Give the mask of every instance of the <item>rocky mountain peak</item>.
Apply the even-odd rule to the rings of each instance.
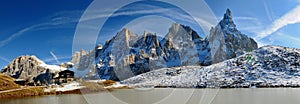
[[[201,38],[203,38],[199,36],[196,31],[193,30],[190,26],[186,26],[182,24],[177,23],[173,23],[175,24],[172,24],[171,28],[169,29],[169,33],[167,34],[171,34],[170,33],[174,35],[176,34],[184,36],[188,36],[191,40],[193,40]]]
[[[31,81],[36,77],[42,73],[45,73],[47,69],[48,70],[52,72],[60,71],[61,70],[65,70],[65,68],[62,68],[58,66],[54,65],[48,65],[46,64],[35,56],[31,55],[33,56],[25,55],[27,56],[21,56],[15,59],[7,66],[3,69],[2,69],[1,73],[5,74],[17,79],[23,79]]]
[[[77,51],[73,54],[70,62],[74,64],[74,69],[79,70],[77,71],[82,71],[87,69],[90,68],[94,61],[95,53],[95,51],[93,50],[88,51],[88,50],[81,49],[80,51]]]
[[[228,30],[229,28],[231,32],[232,31],[236,30],[236,28],[235,30],[236,26],[233,21],[232,15],[232,11],[231,13],[230,9],[227,9],[225,14],[224,14],[223,18],[219,23],[219,24],[223,30]]]
[[[137,34],[133,34],[128,28],[126,28],[122,29],[120,32],[119,31],[115,37],[116,40],[123,40],[124,41],[125,40],[127,48],[128,47],[130,47],[133,43],[133,41],[139,36]]]
[[[211,52],[213,63],[217,63],[225,60],[228,59],[236,57],[246,52],[246,51],[250,51],[254,50],[258,48],[257,44],[253,39],[242,33],[237,29],[232,19],[232,14],[230,10],[228,9],[227,9],[225,15],[224,13],[224,17],[215,28],[211,28],[210,33],[209,39],[208,39],[210,44]]]
[[[147,47],[148,44],[148,47],[150,45],[154,46],[151,48],[154,48],[160,45],[159,44],[158,36],[155,34],[148,32],[145,31],[142,38],[140,39],[138,40],[137,41],[135,45],[142,44],[142,45],[146,45],[146,46],[143,47]],[[143,40],[143,41],[142,43],[141,39]]]
[[[232,15],[230,10],[229,7],[226,11],[226,13],[225,13],[223,18],[226,19],[230,20],[228,21],[232,23],[233,22],[232,17]]]

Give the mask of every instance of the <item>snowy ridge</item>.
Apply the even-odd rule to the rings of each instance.
[[[49,69],[54,72],[59,72],[65,70],[66,70],[68,69],[57,65],[53,65],[43,64],[38,65],[47,69]]]
[[[264,46],[252,52],[250,52],[236,58],[232,59],[205,67],[197,66],[182,67],[172,68],[165,68],[157,70],[142,74],[132,78],[122,81],[123,84],[128,84],[128,86],[139,87],[153,87],[157,86],[174,87],[196,88],[200,87],[219,88],[223,88],[232,87],[236,88],[243,87],[300,87],[300,49],[296,49],[284,47],[276,46]]]
[[[29,56],[31,57],[38,62],[38,66],[43,67],[46,69],[49,69],[54,72],[58,72],[68,69],[57,65],[49,65],[47,64],[43,61],[36,57],[37,56],[31,55],[33,56]]]

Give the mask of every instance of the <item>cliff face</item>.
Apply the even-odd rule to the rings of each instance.
[[[74,53],[72,57],[70,62],[74,64],[74,68],[80,71],[81,70],[85,70],[90,68],[93,63],[94,65],[94,61],[95,53],[93,50],[89,51],[88,51],[81,49],[81,51],[77,52]]]
[[[192,28],[177,23],[173,23],[165,37],[160,40],[159,41],[160,37],[155,34],[147,32],[140,36],[134,35],[128,29],[124,29],[118,33],[115,37],[105,43],[105,45],[96,50],[96,63],[97,71],[100,78],[102,79],[123,80],[130,77],[153,70],[166,67],[183,66],[202,65],[206,66],[239,56],[240,55],[247,51],[251,51],[257,49],[257,43],[253,39],[248,37],[244,34],[237,30],[236,26],[233,21],[231,11],[228,9],[224,15],[224,17],[219,23],[216,27],[212,28],[210,35],[205,38],[200,37]]]
[[[210,32],[210,36],[208,38],[209,44],[211,48],[212,63],[217,63],[223,61],[227,59],[233,58],[238,56],[241,55],[247,51],[251,51],[257,49],[258,47],[256,42],[251,38],[250,38],[244,34],[243,34],[237,29],[235,24],[234,24],[231,12],[228,8],[223,18],[215,28],[211,28]]]
[[[47,74],[48,75],[47,78],[45,77],[42,78],[46,79],[50,79],[52,78],[52,74],[54,74],[59,71],[63,70],[67,69],[66,68],[54,65],[48,65],[46,64],[35,56],[20,56],[12,61],[9,65],[2,69],[1,73],[7,75],[8,75],[16,79],[22,79],[27,80],[30,82],[36,82],[43,79],[41,79],[42,77],[37,77],[43,74]],[[50,82],[49,80],[48,83]]]
[[[12,76],[13,78],[20,79],[31,79],[36,76],[40,74],[42,72],[46,70],[46,68],[40,65],[44,63],[42,62],[34,56],[22,56],[20,57],[19,57],[14,60],[7,66],[3,69],[2,68],[2,73],[8,75]]]

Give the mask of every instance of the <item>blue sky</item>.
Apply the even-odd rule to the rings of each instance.
[[[78,23],[82,21],[87,24],[82,25],[84,36],[77,38],[81,39],[80,46],[85,49],[89,49],[92,47],[84,47],[95,44],[95,38],[88,35],[99,31],[99,27],[93,26],[98,23],[97,19],[106,17],[116,9],[113,7],[119,3],[111,3],[111,5],[104,5],[98,4],[98,10],[90,11],[91,15],[81,17],[85,11],[93,1],[91,0],[53,0],[45,2],[38,0],[30,0],[22,1],[6,0],[0,2],[0,61],[0,67],[2,68],[15,58],[22,55],[35,55],[49,64],[56,64],[70,60],[72,53],[72,44]],[[298,34],[300,34],[300,0],[246,0],[206,0],[206,3],[219,21],[227,8],[231,9],[234,21],[241,32],[255,39],[261,45],[278,45],[290,47],[300,48],[300,39]],[[190,21],[185,21],[178,17],[175,12],[184,13],[177,9],[171,6],[159,4],[148,5],[144,3],[145,7],[141,7],[135,6],[137,11],[131,12],[134,7],[130,7],[122,9],[113,16],[116,21],[107,24],[105,29],[99,33],[98,42],[103,42],[116,34],[116,32],[121,28],[127,27],[135,33],[140,34],[144,31],[156,32],[159,35],[164,36],[167,32],[172,22],[178,22],[190,26],[198,31],[201,36],[205,37],[205,32],[201,31],[198,26]],[[129,21],[132,16],[141,16],[141,13],[148,14],[159,14],[159,16],[155,15],[149,15],[134,19],[133,21]],[[204,21],[200,22],[210,27],[217,24],[213,21]],[[124,22],[125,26],[121,25],[118,28],[117,24]],[[191,4],[196,5],[195,3],[186,1],[185,4]],[[201,12],[201,9],[195,8],[195,11]],[[108,3],[113,0],[108,1],[101,1]],[[119,1],[120,4],[126,1]],[[158,8],[162,5],[165,8]],[[201,21],[196,19],[197,22]]]

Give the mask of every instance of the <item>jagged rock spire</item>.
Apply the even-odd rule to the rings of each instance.
[[[219,23],[222,29],[227,29],[228,28],[235,29],[236,27],[236,26],[233,21],[231,10],[228,8],[227,8],[226,12],[223,17],[223,19],[219,22],[221,23]]]
[[[232,16],[231,12],[229,8],[227,8],[226,13],[224,15],[223,19],[228,20],[230,21],[228,22],[234,22],[232,20]]]

